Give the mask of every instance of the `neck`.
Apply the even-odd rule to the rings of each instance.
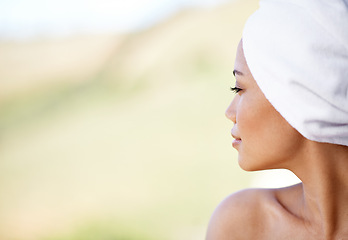
[[[332,239],[340,235],[348,232],[347,224],[348,220],[348,178],[347,174],[348,166],[348,147],[331,144],[310,142],[296,164],[293,164],[294,168],[288,168],[292,171],[301,179],[303,190],[302,206],[300,211],[302,216],[305,221],[318,230],[322,232],[326,239]]]

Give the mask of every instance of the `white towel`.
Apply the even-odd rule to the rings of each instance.
[[[280,114],[296,129],[305,137],[314,141],[338,144],[348,146],[348,0],[261,0],[259,9],[248,19],[243,32],[243,45],[245,57],[248,65],[253,76],[266,97]]]

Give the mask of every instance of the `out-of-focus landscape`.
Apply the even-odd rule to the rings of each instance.
[[[243,26],[247,18],[258,6],[257,0],[239,0],[205,8],[187,8],[149,28],[126,34],[113,34],[75,35],[53,38],[39,38],[23,41],[0,40],[0,240],[193,240],[204,239],[205,230],[213,210],[221,200],[231,193],[243,188],[253,186],[255,173],[246,173],[239,169],[236,152],[232,149],[230,131],[232,123],[224,117],[224,111],[233,97],[228,88],[233,85],[232,70],[236,47],[241,37]]]

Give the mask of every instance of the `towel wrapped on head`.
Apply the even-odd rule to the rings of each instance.
[[[243,44],[244,54],[251,73],[266,97],[280,114],[296,129],[305,137],[314,141],[344,145],[348,146],[348,0],[261,0],[259,9],[248,19],[243,32]]]

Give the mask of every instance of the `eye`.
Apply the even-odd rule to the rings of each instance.
[[[236,93],[236,94],[242,90],[241,88],[235,87],[231,87],[230,90],[235,93]]]

